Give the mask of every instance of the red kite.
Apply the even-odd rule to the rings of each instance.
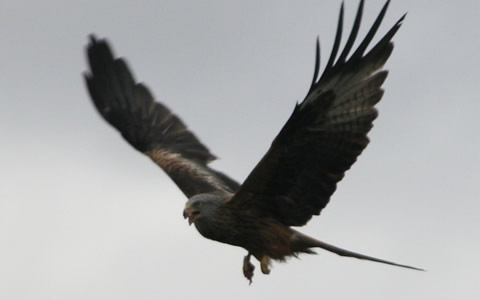
[[[243,274],[251,283],[254,267],[250,261],[252,254],[260,263],[262,273],[269,274],[271,260],[281,261],[301,253],[314,253],[312,248],[321,248],[340,255],[418,270],[420,269],[364,255],[339,248],[300,233],[291,226],[304,226],[314,215],[318,215],[327,204],[337,185],[369,142],[367,136],[378,113],[374,106],[384,96],[381,87],[387,76],[387,71],[382,69],[393,50],[392,38],[401,26],[404,16],[368,51],[366,51],[382,21],[387,9],[389,0],[384,6],[366,36],[354,51],[350,54],[358,33],[363,11],[363,1],[360,2],[352,30],[340,54],[338,56],[343,26],[343,3],[341,7],[334,46],[323,73],[319,77],[320,61],[319,43],[317,39],[314,76],[307,96],[299,103],[265,155],[241,185],[226,175],[207,166],[215,157],[186,126],[183,122],[164,105],[156,101],[146,86],[136,82],[125,61],[121,58],[114,58],[107,42],[92,36],[87,51],[91,70],[85,77],[89,92],[95,106],[104,119],[119,131],[134,148],[148,156],[168,174],[188,198],[183,215],[204,237],[243,248],[248,251],[243,262]]]

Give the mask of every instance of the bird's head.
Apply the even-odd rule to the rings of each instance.
[[[183,213],[184,219],[188,218],[189,226],[193,223],[198,219],[210,216],[214,214],[220,205],[223,198],[217,195],[213,194],[199,194],[190,198],[187,202],[184,209]]]

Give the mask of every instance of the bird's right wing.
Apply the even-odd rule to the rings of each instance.
[[[388,0],[362,42],[350,54],[360,27],[364,1],[361,0],[352,30],[342,52],[337,56],[341,41],[343,22],[343,3],[341,7],[336,37],[331,54],[322,75],[319,77],[320,57],[318,42],[314,76],[310,90],[303,102],[297,105],[289,119],[272,143],[271,147],[247,178],[230,202],[235,208],[253,211],[264,216],[271,216],[288,226],[302,226],[314,215],[318,215],[325,206],[336,189],[337,184],[369,143],[367,135],[373,125],[373,121],[377,116],[375,105],[383,96],[382,85],[387,76],[387,71],[382,69],[393,50],[392,38],[402,24],[403,17],[369,50],[367,50],[379,27],[388,7]]]
[[[163,169],[172,179],[187,197],[202,193],[211,193],[215,192],[228,193],[234,192],[239,188],[239,184],[227,176],[207,166],[215,157],[184,124],[181,120],[162,104],[155,101],[149,90],[142,83],[137,83],[123,59],[119,58],[114,58],[107,42],[103,39],[99,40],[92,36],[87,49],[88,60],[90,65],[90,73],[85,73],[85,78],[89,92],[95,106],[103,118],[120,132],[125,139],[137,150],[147,155]]]

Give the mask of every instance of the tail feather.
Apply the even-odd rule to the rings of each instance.
[[[426,271],[423,269],[411,266],[400,264],[385,260],[365,255],[348,250],[337,247],[319,240],[313,238],[303,234],[299,232],[295,232],[294,237],[293,235],[294,244],[296,247],[305,249],[317,247],[334,253],[341,256],[351,257],[359,259],[366,260],[401,267],[421,271]],[[305,252],[305,250],[301,250],[299,251]]]

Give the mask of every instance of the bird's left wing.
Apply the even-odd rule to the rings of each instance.
[[[377,114],[374,106],[381,98],[383,94],[381,87],[387,75],[387,71],[381,69],[393,50],[392,38],[401,25],[403,16],[371,50],[365,53],[381,22],[388,6],[388,1],[364,39],[353,53],[349,55],[359,29],[363,8],[361,0],[352,30],[341,54],[337,57],[342,33],[343,15],[343,3],[341,8],[336,37],[331,55],[323,73],[319,79],[319,45],[317,41],[317,52],[314,76],[310,90],[303,102],[297,105],[289,119],[273,142],[269,150],[247,178],[230,202],[235,207],[252,210],[265,216],[271,216],[289,226],[302,226],[314,215],[318,215],[327,204],[336,186],[369,142],[367,135]]]
[[[215,192],[232,193],[238,189],[239,184],[227,176],[207,166],[207,164],[216,158],[209,151],[185,125],[181,120],[162,104],[155,101],[149,90],[142,83],[137,83],[123,59],[114,57],[107,42],[103,39],[99,40],[92,36],[87,49],[87,53],[91,71],[85,74],[85,78],[89,92],[95,106],[103,118],[120,132],[125,139],[137,150],[147,155],[167,173],[187,197],[202,193],[211,193]]]

